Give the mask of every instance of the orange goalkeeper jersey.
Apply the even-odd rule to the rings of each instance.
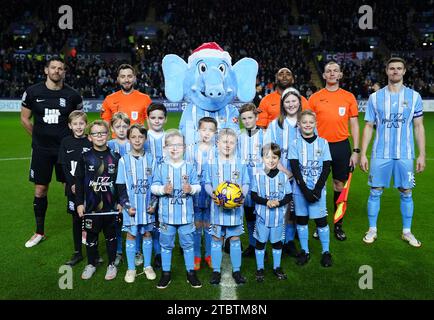
[[[312,95],[309,99],[309,108],[316,113],[318,134],[329,142],[337,142],[345,140],[350,136],[348,124],[350,118],[358,116],[358,105],[355,96],[351,93],[341,88],[335,91],[330,91],[324,88]]]
[[[116,92],[107,96],[102,104],[101,113],[101,118],[109,123],[111,120],[114,113],[119,112],[123,112],[127,114],[131,121],[131,124],[138,123],[143,125],[147,117],[146,110],[147,112],[147,107],[151,104],[152,100],[148,95],[144,94],[137,90],[133,90],[130,94],[125,94],[120,90]]]

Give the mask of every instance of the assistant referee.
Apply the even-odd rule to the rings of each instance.
[[[65,62],[60,57],[53,57],[47,61],[44,70],[46,77],[45,81],[31,86],[23,93],[21,112],[21,122],[24,128],[32,137],[32,155],[29,176],[29,180],[34,183],[35,187],[33,206],[36,223],[36,232],[24,245],[29,248],[33,247],[45,239],[44,224],[48,205],[47,194],[53,170],[55,168],[57,181],[65,183],[65,178],[60,164],[57,163],[60,144],[63,138],[71,133],[68,127],[68,117],[71,112],[82,108],[82,98],[78,92],[64,83],[66,68]]]
[[[350,167],[355,168],[358,162],[360,153],[359,142],[358,105],[353,94],[341,88],[339,82],[343,75],[339,64],[334,61],[329,61],[324,68],[323,78],[326,82],[325,88],[313,94],[309,100],[309,108],[317,114],[317,121],[318,135],[328,140],[332,160],[331,164],[333,181],[334,197],[334,208],[336,212],[336,202],[348,178]],[[346,235],[342,227],[342,219],[335,224],[334,229],[335,235],[338,240],[342,241],[346,240]],[[353,141],[353,149],[351,150],[349,139],[350,136],[348,123],[350,124]]]

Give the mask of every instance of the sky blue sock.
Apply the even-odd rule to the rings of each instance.
[[[296,232],[296,229],[295,224],[291,223],[287,223],[285,227],[285,243],[287,243],[290,241],[294,241],[295,236]]]
[[[153,242],[154,252],[155,255],[160,254],[161,254],[161,248],[160,244],[159,237],[160,234],[158,230],[154,229],[152,233]]]
[[[327,252],[329,252],[330,234],[329,226],[328,225],[325,227],[321,228],[317,228],[319,237],[322,247],[322,253]]]
[[[371,187],[370,195],[368,199],[368,203],[367,205],[368,209],[368,213],[369,227],[375,227],[375,229],[377,225],[377,221],[380,209],[380,198],[383,192],[383,190],[373,189]]]
[[[257,266],[257,270],[264,269],[264,261],[265,249],[261,250],[255,249],[256,262]]]
[[[297,230],[301,247],[301,249],[305,251],[307,253],[309,253],[308,244],[308,225],[298,225],[297,223]]]
[[[238,238],[238,240],[231,240],[230,243],[230,254],[233,272],[235,272],[240,271],[241,263],[241,254],[242,256],[241,247],[241,242]]]
[[[253,221],[249,221],[248,220],[247,225],[249,240],[249,245],[255,247],[256,245],[256,238],[255,240],[253,233],[254,235],[255,223],[257,222]]]
[[[400,196],[401,200],[400,203],[403,225],[403,229],[411,229],[413,213],[414,211],[414,205],[411,192],[407,193],[400,192]]]
[[[205,248],[205,257],[206,257],[211,255],[211,247],[212,237],[208,229],[204,227]]]
[[[131,240],[127,239],[126,242],[126,254],[127,258],[128,270],[135,270],[135,258],[136,248],[135,250],[136,244],[136,240]]]
[[[194,270],[194,247],[192,246],[188,248],[183,248],[184,258],[186,269],[187,271],[191,271]]]
[[[194,236],[194,256],[200,258],[201,256],[201,245],[202,231],[202,227],[196,227],[196,231],[195,229],[193,236]]]
[[[273,269],[280,267],[281,261],[282,249],[272,249],[273,259]]]
[[[213,269],[213,271],[217,272],[221,272],[222,251],[222,244],[221,240],[218,240],[212,239],[211,246],[211,258]]]
[[[117,247],[117,251],[115,252],[122,254],[123,250],[122,241],[122,235],[121,226],[120,226],[116,223],[116,231]]]
[[[161,248],[162,269],[164,271],[171,271],[171,265],[172,249],[167,249]]]
[[[140,235],[139,234],[136,238],[136,253],[140,253],[141,251],[142,240],[142,236]]]
[[[148,237],[150,238],[143,238],[142,248],[143,252],[143,256],[144,262],[143,266],[146,267],[150,266],[151,265],[152,253],[152,241],[153,243],[152,237]]]

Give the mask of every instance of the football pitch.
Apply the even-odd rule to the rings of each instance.
[[[123,280],[126,270],[126,261],[120,266],[117,278],[112,281],[104,281],[105,265],[99,267],[93,278],[87,281],[81,280],[80,276],[85,264],[85,260],[73,268],[72,289],[59,289],[59,279],[64,275],[58,270],[70,257],[73,251],[71,218],[66,212],[66,203],[61,184],[54,182],[50,185],[46,223],[47,240],[32,249],[25,248],[24,244],[34,232],[33,195],[33,186],[28,180],[31,146],[31,139],[21,126],[19,113],[0,113],[0,212],[1,216],[0,231],[2,247],[1,254],[0,282],[2,286],[0,299],[126,299],[167,300],[196,299],[219,300],[225,290],[233,290],[238,299],[266,300],[271,299],[423,299],[434,299],[434,197],[432,191],[434,176],[434,113],[425,113],[424,119],[426,135],[427,166],[424,173],[416,175],[416,187],[413,194],[415,207],[412,231],[422,243],[422,248],[413,248],[401,239],[402,224],[398,191],[392,188],[386,189],[383,195],[378,223],[378,240],[369,246],[361,241],[368,228],[367,213],[367,200],[369,192],[366,175],[358,169],[354,173],[350,192],[348,209],[344,224],[348,239],[344,242],[337,242],[332,231],[330,247],[334,263],[331,268],[320,267],[321,243],[310,237],[311,260],[303,268],[295,264],[294,258],[282,255],[282,267],[288,276],[288,280],[280,281],[273,275],[271,247],[267,247],[269,258],[265,265],[265,282],[257,283],[254,276],[256,268],[255,258],[247,258],[242,260],[242,271],[247,280],[246,284],[237,288],[209,285],[211,270],[203,265],[197,276],[204,283],[201,289],[193,289],[187,284],[184,261],[176,241],[172,263],[172,282],[166,290],[160,290],[155,287],[160,275],[157,271],[157,280],[148,281],[143,274],[132,284],[128,284]],[[178,127],[180,114],[170,113],[166,129]],[[372,271],[372,289],[361,289],[359,284],[366,284],[367,270]],[[330,178],[328,188],[328,211],[333,212]],[[100,236],[100,252],[106,262],[105,243]],[[241,237],[245,248],[248,241],[246,234]],[[360,114],[361,134],[364,114]],[[98,117],[97,113],[89,115],[92,120]],[[311,222],[309,234],[314,230]],[[332,219],[331,213],[328,220],[331,225]]]

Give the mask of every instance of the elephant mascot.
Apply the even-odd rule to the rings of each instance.
[[[232,103],[237,96],[240,102],[249,102],[254,98],[256,78],[258,70],[258,63],[253,59],[245,57],[232,66],[230,55],[214,42],[202,44],[189,55],[187,64],[181,57],[170,53],[164,57],[162,63],[165,85],[165,93],[168,100],[175,102],[185,100],[187,104],[181,118],[179,128],[185,138],[185,143],[189,145],[194,144],[198,139],[198,121],[205,116],[216,118],[218,125],[218,129],[225,128],[232,128],[238,133],[240,132],[238,120],[239,115],[238,110]]]

